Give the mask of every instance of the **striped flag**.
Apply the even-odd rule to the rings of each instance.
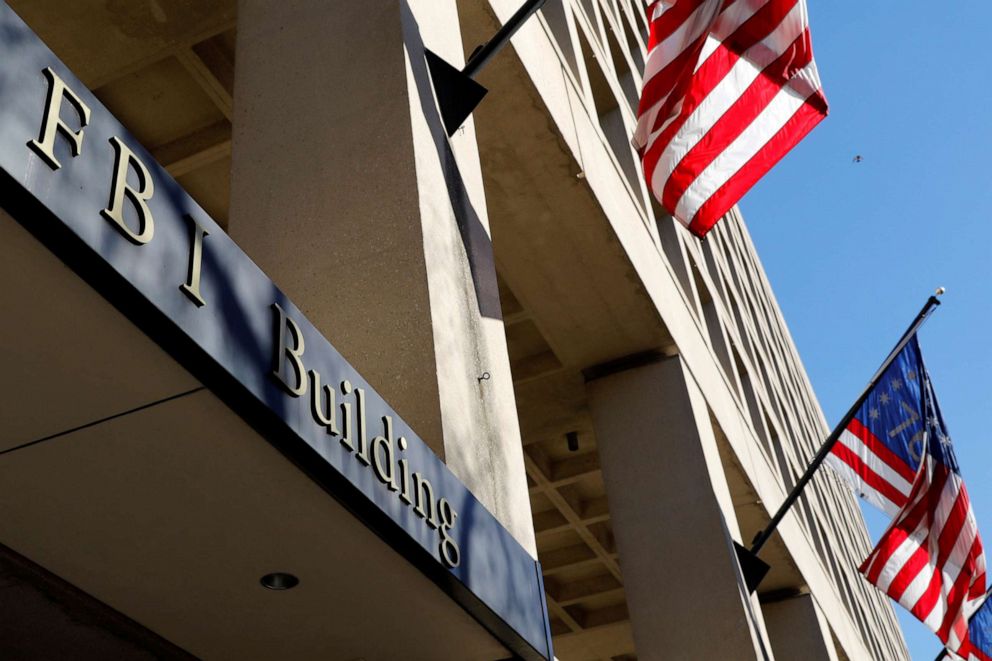
[[[826,460],[833,469],[847,480],[861,497],[894,518],[907,503],[923,455],[924,424],[921,405],[922,395],[917,343],[914,337],[894,359],[841,434]]]
[[[970,661],[992,661],[992,601],[989,597],[989,593],[986,593],[984,602],[970,618],[968,626],[968,638],[958,651],[956,657]]]
[[[640,155],[648,185],[662,206],[697,236],[702,236],[766,173],[828,113],[812,52],[805,0],[646,0],[651,28],[636,130],[631,142]]]
[[[958,651],[967,638],[968,618],[984,597],[986,584],[984,555],[975,519],[915,334],[882,376],[832,450],[828,461],[868,500],[895,517],[860,569],[866,579],[906,608],[934,632],[951,652]]]

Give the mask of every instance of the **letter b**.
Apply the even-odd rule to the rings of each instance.
[[[271,306],[275,312],[276,327],[275,332],[276,340],[272,375],[286,390],[290,394],[295,397],[299,397],[305,394],[307,386],[307,375],[301,359],[305,347],[303,335],[299,327],[276,302]]]
[[[101,215],[112,223],[132,242],[140,245],[148,243],[153,238],[154,228],[154,221],[147,204],[154,194],[154,183],[146,167],[124,143],[115,136],[109,139],[116,152],[115,169],[108,208],[101,211]],[[125,196],[131,201],[138,216],[138,232],[133,231],[126,223],[124,216],[124,202]],[[132,188],[127,181],[128,172],[132,166],[138,176],[140,189]]]

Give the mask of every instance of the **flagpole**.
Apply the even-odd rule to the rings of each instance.
[[[487,93],[487,89],[474,80],[478,74],[496,54],[504,48],[519,28],[545,4],[547,0],[526,0],[498,31],[493,37],[473,51],[464,67],[460,70],[425,48],[425,55],[443,125],[450,138],[466,120]]]
[[[462,71],[464,75],[474,79],[477,74],[489,61],[495,55],[508,43],[511,38],[527,19],[544,5],[547,0],[527,0],[496,33],[492,38],[473,52]]]
[[[750,550],[751,556],[755,556],[770,538],[785,515],[801,494],[806,486],[811,480],[815,472],[826,458],[844,430],[860,409],[868,395],[874,388],[885,372],[922,324],[936,307],[940,305],[938,297],[944,293],[944,288],[940,287],[926,302],[856,401],[829,435],[812,460],[809,466],[772,518],[769,524],[754,537]]]

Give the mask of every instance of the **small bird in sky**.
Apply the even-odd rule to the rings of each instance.
[[[853,161],[855,163],[860,163],[864,160],[863,159],[862,155],[858,154],[854,156]]]

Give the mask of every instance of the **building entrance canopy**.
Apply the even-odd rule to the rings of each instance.
[[[101,432],[102,460],[126,472],[143,465],[127,442],[137,436],[149,439],[149,452],[168,447],[168,456],[149,463],[160,476],[164,466],[175,471],[176,509],[201,507],[218,518],[215,528],[201,512],[190,512],[200,534],[234,535],[250,512],[213,496],[228,489],[246,489],[245,497],[259,508],[259,526],[297,515],[290,506],[294,497],[326,512],[300,512],[300,520],[313,522],[314,549],[340,535],[349,535],[324,569],[331,586],[340,574],[343,594],[327,593],[329,627],[347,638],[347,611],[358,609],[382,631],[416,627],[427,611],[409,613],[401,593],[427,578],[451,596],[511,652],[528,658],[552,658],[540,567],[403,420],[347,362],[297,308],[6,5],[0,3],[0,188],[4,210],[119,310],[66,306],[111,325],[123,323],[120,312],[152,340],[137,352],[168,352],[189,374],[162,356],[156,364],[168,364],[176,398],[124,419],[116,429]],[[72,341],[74,321],[58,317],[58,300],[32,300],[24,289],[7,293],[12,327],[21,314],[39,329],[33,340]],[[95,347],[91,360],[106,360],[94,372],[135,373],[125,349],[104,341],[105,355]],[[64,476],[85,498],[91,489],[110,499],[132,497],[117,480],[94,485],[71,472]],[[311,477],[309,481],[280,458],[271,475],[250,474],[266,467],[257,437],[262,437]],[[6,217],[4,250],[37,251],[37,246]],[[24,527],[21,553],[60,558]],[[338,501],[315,505],[306,495],[315,482]],[[291,539],[289,556],[313,557],[304,535]],[[362,575],[379,576],[369,582],[369,594],[385,598],[377,606],[361,596]],[[90,510],[80,518],[90,528],[113,524],[112,510],[99,523]],[[388,596],[382,576],[411,581]],[[45,436],[23,419],[24,442]],[[86,584],[85,562],[64,577]],[[55,374],[73,361],[52,360],[41,368]],[[51,261],[47,254],[20,266],[29,272]],[[386,543],[401,556],[379,550],[362,553],[365,545]],[[404,569],[378,567],[373,560],[404,563]],[[27,388],[17,394],[26,400],[46,395]],[[148,507],[165,507],[166,497],[148,499]],[[372,264],[355,278],[376,277]],[[277,505],[259,498],[259,492],[284,501]],[[42,507],[34,512],[42,519],[56,515]],[[157,535],[155,521],[145,521],[149,535]],[[117,541],[135,542],[128,534],[116,534]],[[8,382],[2,388],[12,393],[18,384]],[[355,556],[342,557],[340,548],[349,548]],[[85,371],[85,355],[74,361]],[[217,462],[203,473],[202,462]],[[406,562],[417,568],[412,579]],[[203,488],[200,505],[193,495]]]

